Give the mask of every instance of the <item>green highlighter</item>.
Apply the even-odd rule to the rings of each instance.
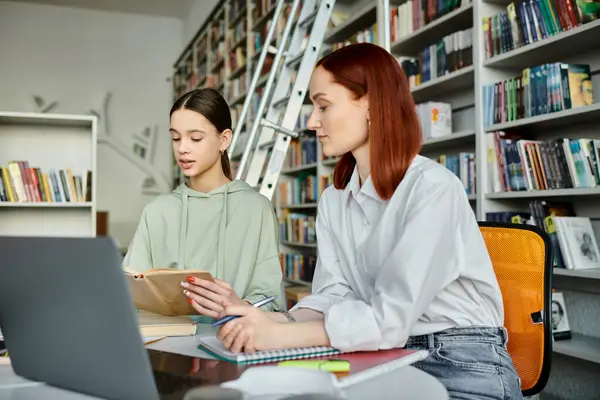
[[[278,363],[278,366],[283,367],[292,367],[301,368],[314,369],[331,372],[346,372],[350,371],[350,362],[346,360],[335,360],[303,360],[283,361]]]

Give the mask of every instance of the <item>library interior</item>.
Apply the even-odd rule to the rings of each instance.
[[[327,246],[319,247],[323,192],[334,184],[334,172],[344,156],[325,154],[312,120],[315,112],[309,86],[319,59],[360,43],[375,44],[393,57],[407,82],[422,131],[419,155],[443,166],[460,183],[468,209],[482,234],[502,295],[507,350],[518,373],[522,398],[600,400],[600,0],[109,0],[0,0],[0,398],[239,399],[245,398],[384,399],[509,399],[495,391],[491,380],[483,389],[462,380],[470,396],[462,397],[418,365],[427,356],[483,376],[501,366],[475,362],[440,346],[431,353],[401,349],[373,351],[363,356],[327,346],[236,353],[222,346],[214,320],[224,315],[211,313],[180,286],[200,281],[228,292],[246,303],[285,315],[286,322],[296,322],[289,311],[316,292],[326,292],[330,271],[320,273],[319,253],[340,254],[339,242],[327,237]],[[180,154],[189,121],[206,121],[226,144],[213,158],[231,169],[227,190],[206,193],[190,186],[200,162],[183,160]],[[369,267],[359,275],[377,288],[377,266]],[[273,285],[281,296],[257,304]],[[373,318],[389,318],[394,309],[383,306]],[[259,258],[275,247],[277,256],[263,263]],[[374,252],[384,251],[384,244],[372,243]],[[209,114],[180,114],[197,108]],[[317,361],[328,361],[326,373]]]

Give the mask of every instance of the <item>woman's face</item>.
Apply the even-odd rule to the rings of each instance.
[[[227,142],[225,136],[218,133],[216,128],[210,121],[200,114],[190,110],[182,109],[174,112],[171,116],[171,122],[170,129],[174,155],[185,176],[191,177],[199,175],[203,173],[211,168],[220,161],[221,151],[226,149]]]
[[[355,99],[352,93],[344,86],[334,82],[332,75],[322,67],[319,67],[313,72],[309,86],[310,97],[314,107],[307,124],[308,129],[315,130],[318,138],[321,143],[324,155],[329,157],[338,156],[357,149],[368,144],[368,101],[366,96],[360,99]]]

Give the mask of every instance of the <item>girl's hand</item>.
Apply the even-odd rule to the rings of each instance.
[[[278,340],[279,334],[279,330],[282,324],[268,317],[268,313],[249,305],[229,306],[220,317],[231,315],[237,315],[239,317],[223,325],[217,333],[218,338],[229,351],[234,352],[246,352],[251,353],[255,351],[269,350],[278,348],[279,344]]]
[[[227,282],[215,278],[213,282],[201,279],[196,279],[188,276],[186,282],[182,282],[181,286],[185,288],[184,293],[188,298],[193,308],[200,314],[213,318],[217,318],[227,307],[235,305],[247,305],[248,303],[241,299]]]

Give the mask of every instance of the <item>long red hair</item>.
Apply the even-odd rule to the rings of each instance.
[[[390,198],[403,178],[414,157],[420,152],[422,143],[422,134],[420,122],[406,76],[396,59],[382,47],[367,43],[359,43],[343,47],[325,56],[317,62],[317,67],[321,66],[333,75],[334,80],[352,92],[357,99],[368,95],[370,124],[370,164],[371,178],[375,188],[380,197],[386,200]],[[349,152],[342,156],[335,168],[333,182],[336,189],[344,189],[351,178],[356,162],[354,156]]]

